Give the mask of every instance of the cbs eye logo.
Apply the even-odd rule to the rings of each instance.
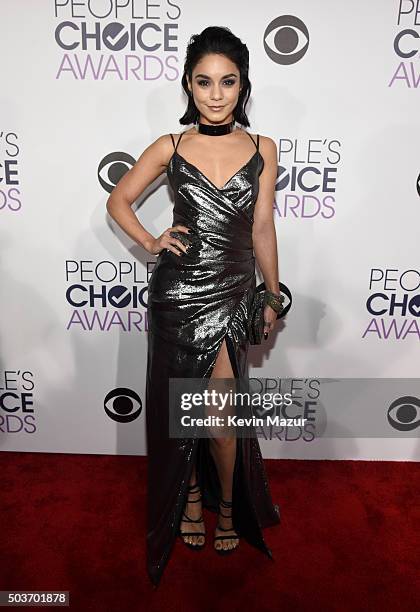
[[[419,176],[417,178],[416,186],[418,195],[420,196],[420,173]]]
[[[399,431],[411,431],[417,428],[420,423],[420,402],[418,398],[411,396],[404,396],[395,400],[390,406],[387,413],[387,418],[390,425],[395,429]]]
[[[114,188],[122,177],[133,167],[136,161],[132,156],[124,152],[112,152],[104,157],[99,164],[98,169],[98,179],[102,187],[106,192],[111,193]]]
[[[142,402],[139,395],[133,391],[127,388],[116,388],[109,392],[104,399],[104,408],[107,415],[113,420],[119,423],[126,423],[131,422],[140,416],[142,409]]]
[[[284,65],[288,65],[296,63],[306,54],[309,44],[309,33],[305,24],[297,17],[290,15],[283,15],[273,20],[266,28],[263,41],[265,50],[269,58],[278,64]]]

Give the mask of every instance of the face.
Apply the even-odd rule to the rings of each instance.
[[[223,55],[217,54],[208,54],[201,59],[193,69],[191,82],[187,79],[189,88],[193,95],[194,102],[200,114],[200,122],[210,124],[229,123],[233,118],[233,111],[237,104],[241,86],[239,69],[230,59]]]

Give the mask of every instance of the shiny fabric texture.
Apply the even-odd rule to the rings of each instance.
[[[210,378],[220,348],[224,338],[235,377],[247,378],[247,357],[249,345],[247,324],[256,283],[252,235],[253,214],[259,188],[259,177],[265,163],[259,151],[259,136],[256,143],[247,131],[256,146],[255,154],[221,187],[216,186],[193,164],[180,155],[177,151],[183,132],[174,146],[174,152],[167,166],[167,176],[174,193],[173,226],[181,224],[191,229],[192,247],[180,256],[166,249],[159,254],[149,282],[148,293],[148,344],[146,386],[146,427],[148,452],[147,551],[147,570],[153,585],[158,585],[170,556],[178,532],[192,468],[195,461],[204,507],[216,513],[219,507],[220,485],[216,467],[209,449],[209,440],[204,438],[178,439],[169,437],[168,378]],[[257,435],[247,438],[238,438],[233,480],[233,525],[239,535],[272,559],[272,553],[263,539],[262,528],[280,523],[279,507],[272,502]],[[207,528],[206,545],[212,546],[212,532]]]

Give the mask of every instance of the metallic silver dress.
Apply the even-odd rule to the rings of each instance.
[[[176,539],[187,495],[187,489],[194,460],[203,498],[203,507],[217,513],[220,488],[216,467],[206,438],[170,438],[168,420],[168,378],[210,378],[222,342],[225,338],[235,378],[246,377],[248,346],[247,323],[256,282],[252,235],[254,208],[259,188],[259,177],[265,162],[259,151],[259,135],[254,155],[221,188],[217,187],[195,166],[178,153],[177,149],[183,133],[181,134],[175,147],[167,168],[168,179],[174,193],[173,226],[181,224],[191,229],[193,244],[187,252],[179,256],[168,250],[161,250],[151,276],[148,289],[148,344],[146,390],[146,425],[148,452],[147,555],[147,570],[153,584],[158,585]],[[280,523],[279,507],[272,502],[257,435],[238,439],[233,481],[232,508],[233,525],[238,534],[255,547],[273,559],[271,551],[263,539],[262,528]],[[207,545],[212,546],[212,535],[207,528]]]

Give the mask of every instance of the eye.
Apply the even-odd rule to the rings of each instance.
[[[231,86],[235,84],[235,79],[228,79],[222,82],[225,84],[230,87]],[[202,80],[197,81],[198,85],[201,86],[205,86],[210,82],[206,79],[200,79]]]

